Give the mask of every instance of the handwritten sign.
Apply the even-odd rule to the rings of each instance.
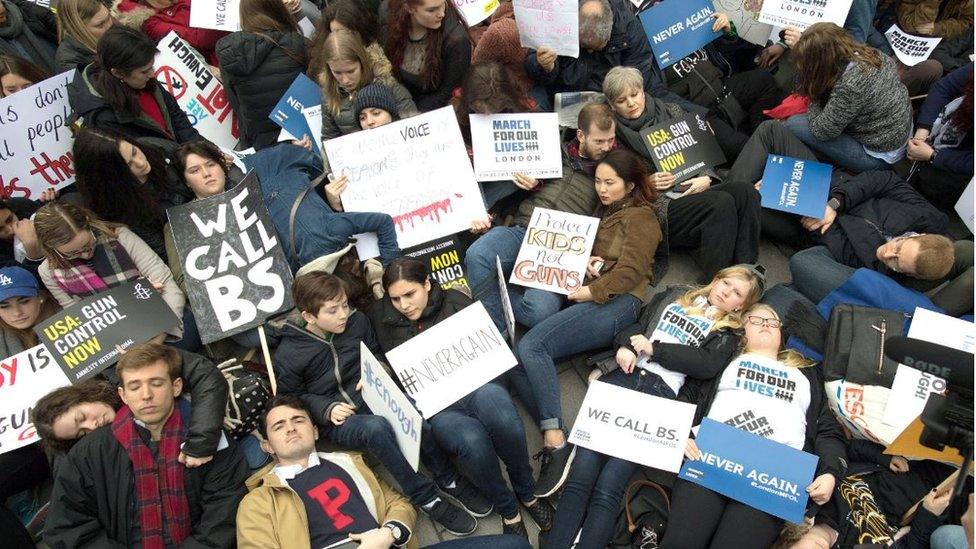
[[[492,15],[499,8],[499,0],[451,0],[463,19],[469,27],[476,25]]]
[[[671,172],[676,178],[677,183],[701,174],[705,170],[724,163],[726,159],[707,121],[699,114],[689,114],[683,118],[671,120],[649,128],[641,133],[655,166],[658,171]]]
[[[942,37],[931,37],[919,36],[907,33],[901,29],[894,23],[886,32],[885,35],[897,58],[904,64],[909,67],[914,66],[928,59],[935,48],[941,41]]]
[[[830,185],[832,166],[818,162],[770,154],[767,159],[760,190],[762,207],[819,219],[824,216]]]
[[[380,127],[331,139],[324,144],[333,172],[347,174],[350,183],[341,198],[346,211],[386,212],[393,217],[400,247],[410,247],[468,229],[472,220],[487,215],[452,107],[439,109]]]
[[[67,124],[71,110],[67,98],[67,87],[74,77],[74,71],[69,71],[45,80],[0,100],[0,181],[0,194],[3,198],[18,197],[37,199],[42,192],[52,187],[62,188],[75,182],[75,171],[72,153],[73,136]]]
[[[520,113],[516,114],[470,115],[475,175],[478,181],[511,180],[517,172],[535,178],[553,178],[562,176],[562,166],[557,113]]]
[[[579,4],[577,0],[513,0],[513,7],[521,44],[523,47],[532,49],[547,48],[554,51],[558,55],[576,58],[579,56]]]
[[[233,149],[238,141],[237,117],[228,100],[223,86],[211,72],[208,64],[199,53],[173,31],[158,42],[159,55],[154,59],[155,75],[160,85],[175,97],[180,107],[187,115],[191,123],[203,137],[220,146]]]
[[[190,5],[190,26],[194,28],[219,30],[230,32],[236,32],[241,30],[240,17],[240,0],[194,0]]]
[[[424,418],[428,419],[516,365],[517,360],[480,302],[476,302],[424,331],[386,354],[404,390],[416,403]]]
[[[269,114],[269,118],[281,127],[296,139],[301,140],[305,134],[310,137],[316,154],[320,152],[321,128],[321,113],[319,109],[319,131],[313,132],[304,114],[304,109],[321,105],[322,92],[320,86],[304,74],[299,74],[295,79]]]
[[[716,11],[727,14],[730,20],[735,26],[736,32],[741,39],[760,46],[765,46],[773,29],[771,25],[759,22],[758,18],[762,4],[762,0],[713,0]]]
[[[451,236],[446,238],[424,244],[409,250],[404,250],[404,255],[423,261],[428,265],[432,280],[445,290],[455,288],[470,293],[470,286],[465,274],[463,257],[457,237]]]
[[[778,0],[763,2],[758,21],[778,27],[792,26],[804,30],[812,24],[820,22],[831,22],[843,27],[852,4],[853,0]]]
[[[641,13],[639,17],[660,68],[666,68],[706,45],[722,35],[722,31],[712,31],[715,19],[711,16],[716,12],[710,0],[684,0],[679,2],[669,1],[660,3]]]
[[[533,211],[509,281],[520,285],[567,295],[582,287],[589,256],[599,223],[597,218],[537,207]]]
[[[38,345],[0,361],[0,454],[31,444],[39,440],[30,418],[31,410],[39,399],[51,391],[70,384],[64,372],[58,368],[49,350],[43,345]]]
[[[394,431],[398,447],[414,471],[418,471],[422,426],[422,418],[409,400],[397,386],[395,382],[363,342],[360,342],[360,355],[362,388],[361,395],[372,413],[388,420]]]

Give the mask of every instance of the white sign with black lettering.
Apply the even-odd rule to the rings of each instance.
[[[510,342],[513,349],[515,348],[515,320],[510,296],[499,256],[496,255],[496,268],[502,307],[503,312],[505,319],[506,328],[508,332]]]
[[[230,32],[236,32],[241,30],[240,17],[240,0],[194,0],[190,5],[190,24],[191,28],[220,30]]]
[[[803,30],[815,23],[822,22],[831,22],[839,26],[843,26],[850,10],[853,0],[770,0],[763,3],[758,17],[759,22],[781,27],[793,26]]]
[[[919,36],[907,33],[894,24],[884,33],[887,39],[899,61],[909,67],[914,66],[928,59],[932,52],[942,39],[941,37],[933,37]]]
[[[388,420],[393,428],[398,446],[412,468],[417,471],[419,467],[419,457],[422,427],[422,418],[413,405],[398,387],[394,381],[364,343],[360,342],[362,397],[372,413]]]

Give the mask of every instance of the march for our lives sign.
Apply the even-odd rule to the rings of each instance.
[[[695,440],[701,454],[700,460],[686,460],[679,473],[679,477],[793,523],[803,522],[807,499],[806,487],[812,482],[818,460],[816,456],[707,418],[702,422]]]
[[[312,132],[303,114],[304,109],[321,104],[321,88],[312,80],[304,74],[300,74],[289,87],[270,113],[269,118],[297,139],[302,139],[304,135],[308,135],[314,148],[315,154],[320,154],[320,148],[319,144],[321,136]]]
[[[713,31],[712,27],[715,21],[712,15],[715,11],[711,0],[669,0],[658,4],[640,14],[640,20],[647,35],[656,59],[661,68],[665,68],[675,63],[721,36],[722,31]]]
[[[830,185],[832,166],[818,162],[771,154],[767,158],[765,169],[762,177],[761,202],[762,207],[818,219],[824,216]]]

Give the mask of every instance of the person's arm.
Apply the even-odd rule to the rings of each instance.
[[[322,369],[329,371],[338,366],[331,364],[331,353],[323,348],[310,363],[304,364],[292,357],[287,357],[287,353],[281,353],[283,349],[279,345],[279,352],[275,352],[275,362],[284,366],[276,368],[277,385],[278,393],[298,396],[309,406],[312,418],[318,425],[331,425],[330,417],[332,409],[344,401],[336,395],[329,395],[312,393],[308,391],[308,385],[302,374],[304,370],[310,369],[318,371]],[[293,329],[287,324],[284,329],[288,330]],[[288,346],[287,342],[281,345]]]
[[[167,264],[173,276],[174,280],[181,289],[185,289],[185,284],[184,273],[182,269],[182,262],[176,247],[171,225],[168,222],[164,227],[164,244],[167,256]]]
[[[222,431],[223,422],[226,412],[229,388],[225,377],[210,360],[200,355],[178,349],[183,362],[181,376],[184,381],[184,390],[190,394],[192,403],[189,424],[189,431],[182,449],[183,453],[192,457],[201,457],[212,456],[216,454]]]
[[[204,139],[190,121],[186,113],[182,109],[175,98],[166,90],[160,85],[159,90],[163,98],[173,130],[175,139],[178,143],[183,144]]]
[[[127,228],[122,227],[118,229],[118,240],[130,257],[141,274],[155,284],[160,284],[164,287],[160,291],[162,299],[170,306],[177,318],[182,319],[183,311],[185,304],[185,296],[176,283],[170,270],[157,254],[136,235]],[[182,337],[182,320],[179,325],[168,333],[177,337]]]
[[[238,549],[268,549],[273,548],[286,549],[290,548],[283,547],[274,528],[274,504],[270,488],[261,488],[247,494],[243,499],[238,507],[236,516],[237,544]]]
[[[343,236],[347,237],[366,232],[372,232],[377,234],[381,262],[385,265],[402,255],[398,242],[392,217],[387,214],[372,212],[347,212],[336,214],[349,220],[353,232]]]
[[[957,98],[963,96],[968,77],[974,66],[972,61],[960,68],[955,70],[938,80],[930,89],[927,97],[919,109],[916,126],[917,129],[931,130],[940,113],[947,104]]]
[[[943,234],[947,231],[948,217],[931,204],[910,185],[892,171],[870,171],[861,173],[831,186],[830,196],[840,198],[839,214],[845,213],[861,202],[874,198],[882,198],[905,205],[911,206],[912,219],[907,219],[903,229],[921,233],[930,233]]]
[[[879,465],[887,469],[890,465],[891,459],[894,456],[883,454],[885,447],[871,441],[859,439],[853,439],[848,442],[847,449],[847,455],[850,463],[867,463]]]
[[[78,463],[78,455],[68,454],[61,461],[52,489],[50,510],[45,521],[43,538],[46,545],[52,549],[69,549],[89,547],[94,549],[107,548],[125,548],[126,544],[110,539],[105,528],[98,520],[98,504],[95,498],[95,488],[92,484],[96,480],[85,472],[85,468]],[[123,509],[127,503],[118,503]]]
[[[831,410],[824,391],[824,382],[821,375],[815,374],[810,381],[811,385],[811,401],[809,406],[816,411],[813,415],[816,419],[816,433],[813,447],[814,453],[820,457],[817,467],[816,477],[828,473],[834,476],[835,480],[839,482],[845,475],[848,461],[847,450],[847,440],[842,427]],[[808,419],[811,414],[807,413]]]
[[[624,347],[638,354],[633,348],[630,343],[630,338],[635,335],[648,334],[657,325],[660,316],[660,312],[666,304],[664,300],[670,300],[675,292],[671,288],[667,288],[666,290],[656,293],[648,304],[643,307],[637,322],[625,328],[616,335],[614,339],[614,348]]]
[[[461,86],[470,66],[471,58],[471,44],[466,32],[459,32],[456,40],[450,40],[446,36],[442,45],[443,51],[441,57],[441,77],[440,82],[436,89],[426,93],[421,97],[416,98],[415,102],[418,109],[424,113],[444,106],[448,104],[455,88]]]
[[[648,215],[630,215],[628,219],[622,221],[623,227],[619,229],[624,235],[620,256],[610,271],[590,281],[586,286],[590,291],[593,301],[602,304],[610,300],[613,296],[630,292],[645,278],[650,271],[657,246],[661,240],[660,227],[652,213]]]
[[[539,64],[536,50],[529,50],[524,60],[523,65],[529,77],[537,84],[541,86],[549,85],[555,82],[560,68],[560,61],[557,56],[555,67],[552,71],[547,71]]]
[[[930,549],[930,539],[932,534],[943,522],[943,517],[934,515],[931,511],[920,505],[917,510],[915,515],[910,524],[909,532],[904,536],[896,541],[889,549]]]
[[[846,74],[840,77],[830,94],[830,98],[821,109],[817,102],[811,100],[808,110],[809,129],[812,135],[820,141],[828,141],[836,138],[843,134],[848,125],[852,122],[860,111],[865,95],[862,90],[857,89],[845,78]],[[855,65],[849,72],[863,70]]]
[[[935,31],[923,32],[923,28],[927,25],[934,24],[937,17],[940,3],[938,0],[901,0],[896,7],[897,20],[900,28],[909,33],[925,35],[926,34],[931,34]]]
[[[38,268],[38,275],[41,281],[48,290],[57,301],[62,308],[66,308],[83,299],[78,296],[73,296],[69,294],[58,285],[52,274],[49,261],[45,260]]]
[[[698,347],[688,345],[658,342],[653,343],[653,352],[652,359],[668,369],[696,379],[705,380],[716,376],[732,360],[739,348],[739,337],[730,331],[723,330],[710,333]]]
[[[376,479],[384,498],[386,505],[381,516],[383,523],[394,521],[399,523],[411,533],[407,540],[408,542],[415,526],[417,513],[415,509],[408,499],[392,487],[381,478],[377,476]]]
[[[201,515],[192,525],[192,533],[179,547],[185,549],[201,549],[217,547],[234,547],[236,539],[235,521],[239,505],[246,492],[244,483],[248,476],[248,469],[242,453],[235,442],[231,442],[229,447],[217,452],[213,461],[202,466],[192,473],[201,475],[200,481],[202,485],[200,497]]]
[[[172,31],[201,53],[205,51],[213,51],[219,39],[226,35],[222,32],[208,29],[197,28],[186,25],[182,25],[172,21],[166,21],[154,14],[143,23],[142,30],[154,41],[159,41]]]
[[[967,34],[972,35],[973,29],[973,2],[970,0],[958,2],[964,8],[957,10],[956,17],[945,17],[935,21],[933,35],[948,39],[955,38]]]

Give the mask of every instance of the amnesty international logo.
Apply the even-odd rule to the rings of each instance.
[[[146,300],[152,298],[152,291],[147,288],[141,283],[136,283],[133,288],[133,294],[136,299],[142,300]]]

